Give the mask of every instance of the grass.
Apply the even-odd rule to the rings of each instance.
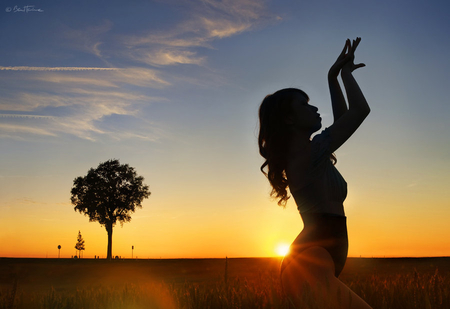
[[[283,296],[278,279],[278,268],[280,259],[228,259],[227,263],[222,259],[188,260],[126,260],[110,262],[95,260],[0,259],[0,308],[78,308],[118,308],[122,309],[159,308],[175,309],[268,308],[289,308],[288,300]],[[348,286],[375,308],[406,309],[450,308],[450,258],[431,258],[429,259],[349,259],[341,278]],[[303,295],[304,309],[323,308],[312,302],[308,295]]]

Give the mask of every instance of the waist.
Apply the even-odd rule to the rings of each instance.
[[[291,192],[292,195],[297,205],[299,211],[303,216],[303,213],[322,213],[320,214],[331,213],[339,214],[345,216],[344,208],[343,203],[345,199],[345,196],[331,195],[328,189],[323,193],[312,185],[302,189]]]
[[[346,216],[328,213],[303,213],[301,215],[304,225],[304,230],[313,230],[317,229],[322,231],[322,233],[338,234],[347,234]]]
[[[334,213],[316,212],[305,212],[300,214],[303,220],[341,220],[346,221],[346,216],[344,215]]]

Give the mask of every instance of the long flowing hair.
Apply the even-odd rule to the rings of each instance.
[[[291,130],[286,120],[287,117],[291,111],[291,103],[295,94],[299,93],[305,96],[309,100],[308,95],[301,90],[293,88],[286,88],[266,96],[262,102],[259,109],[259,117],[260,127],[258,139],[259,151],[261,155],[265,160],[260,169],[268,179],[272,187],[270,195],[278,200],[278,205],[285,206],[289,198],[287,190],[288,186],[288,181],[286,175],[287,157],[288,145],[291,138]],[[267,173],[265,170],[267,166]]]
[[[286,119],[291,112],[291,104],[294,98],[294,95],[300,93],[309,101],[308,95],[300,89],[292,88],[286,88],[266,96],[262,102],[259,109],[259,115],[260,127],[258,139],[259,151],[261,155],[265,160],[260,169],[268,179],[272,187],[270,196],[278,200],[278,205],[285,207],[287,202],[290,197],[287,190],[288,186],[288,181],[286,175],[288,144],[291,139],[291,129]],[[330,158],[335,165],[336,158],[333,153]]]

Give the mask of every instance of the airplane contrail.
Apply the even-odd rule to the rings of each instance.
[[[51,116],[39,115],[21,114],[0,114],[0,118],[34,118],[49,119],[53,119],[56,117]]]
[[[107,71],[120,70],[117,68],[110,68],[88,67],[40,67],[18,66],[12,66],[8,67],[0,66],[0,70],[5,71],[104,71],[102,70]]]

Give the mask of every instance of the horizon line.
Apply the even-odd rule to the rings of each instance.
[[[133,258],[129,257],[121,257],[117,260],[191,260],[218,259],[254,259],[277,258],[283,258],[283,256],[262,256],[258,257],[254,256],[231,257],[225,256],[227,257],[164,257],[166,258],[150,257],[143,258],[135,257]],[[427,258],[450,258],[450,255],[443,255],[437,256],[438,255],[434,256],[358,256],[350,256],[346,258],[351,259],[398,259]],[[50,259],[81,260],[108,260],[103,257],[102,258],[86,257],[79,258],[69,257],[22,257],[12,257],[0,256],[0,259]],[[112,261],[117,259],[113,258],[112,257]]]

